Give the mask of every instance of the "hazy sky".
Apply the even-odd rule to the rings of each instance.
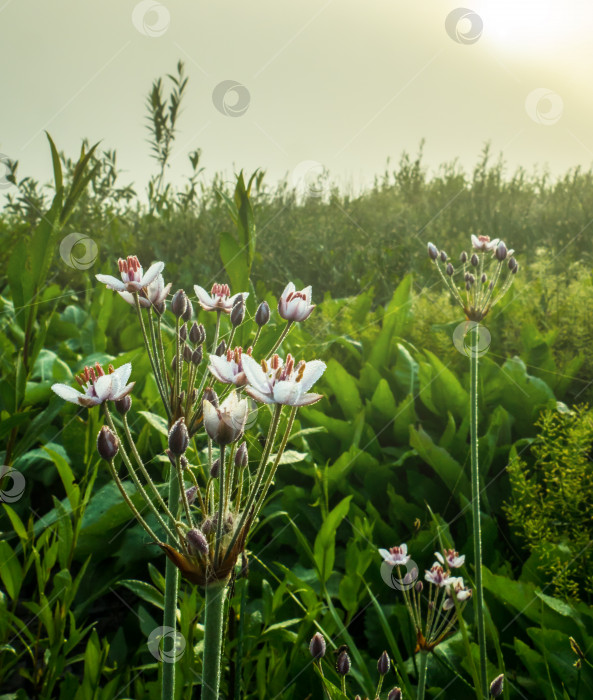
[[[153,79],[173,70],[178,59],[184,60],[190,80],[170,177],[176,180],[189,171],[186,153],[200,146],[207,177],[220,170],[230,177],[234,169],[266,168],[270,181],[286,175],[295,182],[323,164],[340,183],[356,189],[382,171],[389,156],[395,161],[404,149],[415,153],[421,138],[426,138],[425,162],[432,167],[455,158],[470,169],[487,140],[496,154],[502,150],[510,166],[547,166],[555,175],[578,163],[588,168],[593,161],[593,3],[589,0],[511,0],[471,1],[464,12],[455,1],[339,0],[183,2],[179,0],[105,0],[100,3],[77,0],[0,0],[1,106],[0,153],[20,161],[19,176],[50,177],[50,158],[43,131],[47,128],[59,147],[74,157],[83,136],[117,150],[119,165],[126,171],[121,182],[134,181],[141,191],[154,168],[146,142],[144,101]],[[237,91],[228,83],[213,91],[224,80],[243,86]]]

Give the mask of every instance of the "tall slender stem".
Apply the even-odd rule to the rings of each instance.
[[[204,648],[203,662],[201,700],[218,700],[219,696],[223,626],[224,603],[226,595],[227,587],[226,582],[206,585],[205,594]]]
[[[225,510],[225,490],[224,486],[225,472],[225,445],[220,445],[219,468],[219,506],[217,524],[216,541],[214,563],[215,561],[215,566],[218,565],[219,559],[220,548],[223,532],[223,521]]]
[[[288,334],[293,325],[294,321],[287,321],[287,323],[281,334],[272,348],[268,353],[267,359],[269,359],[279,347]]]
[[[427,670],[428,656],[428,652],[420,652],[420,657],[417,693],[416,700],[424,700],[425,696],[426,686]]]
[[[168,557],[166,561],[163,627],[176,630],[176,618],[179,578],[179,570]],[[175,678],[176,672],[175,661],[163,663],[162,686],[162,700],[173,700],[175,696]],[[179,508],[180,489],[178,477],[175,468],[171,465],[169,477],[168,507],[177,515]],[[174,646],[176,635],[166,635],[163,642]],[[168,534],[167,543],[172,546],[176,546],[175,540]],[[171,652],[173,649],[164,649],[163,652]],[[169,654],[174,660],[174,654]]]
[[[487,674],[487,658],[482,573],[482,552],[480,511],[480,486],[478,440],[478,402],[479,324],[471,330],[472,336],[470,362],[470,399],[471,403],[470,416],[471,460],[472,511],[474,550],[475,578],[474,610],[477,626],[480,657],[480,683],[484,700],[488,699]]]

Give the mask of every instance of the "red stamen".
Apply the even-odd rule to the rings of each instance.
[[[99,363],[97,361],[95,365],[95,366],[98,376],[104,376],[105,373],[103,369]]]

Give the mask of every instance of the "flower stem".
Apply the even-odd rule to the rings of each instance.
[[[418,684],[416,700],[424,700],[426,688],[428,653],[426,652],[420,652],[419,674],[418,679]]]
[[[225,472],[224,461],[225,463],[225,445],[220,445],[219,470],[219,505],[216,538],[215,556],[214,558],[215,566],[218,565],[219,560],[220,548],[223,532],[223,521],[225,509],[225,490],[224,486]]]
[[[266,359],[269,359],[275,352],[279,348],[281,344],[288,334],[293,325],[294,321],[288,321],[284,329],[271,350],[269,351]]]
[[[224,604],[227,588],[226,583],[214,583],[208,585],[205,590],[204,646],[202,680],[201,700],[219,700],[222,638],[223,634],[223,622]]]
[[[474,606],[478,635],[478,641],[480,656],[480,683],[484,700],[488,699],[487,674],[487,655],[484,612],[484,607],[482,573],[482,550],[480,512],[480,489],[478,439],[478,373],[479,353],[478,349],[479,337],[479,324],[471,330],[472,336],[470,362],[470,399],[471,403],[470,414],[471,466],[473,539],[474,543],[475,584]]]
[[[176,617],[179,580],[179,570],[167,556],[166,563],[163,627],[176,630]],[[165,662],[163,666],[162,681],[162,700],[173,700],[175,696],[175,680],[176,670],[174,662]],[[169,477],[168,505],[174,514],[179,511],[179,502],[180,490],[178,477],[175,468],[171,465]],[[175,645],[175,635],[166,635],[163,644]],[[176,540],[168,534],[167,543],[172,546],[176,546]],[[172,651],[164,648],[163,652]]]

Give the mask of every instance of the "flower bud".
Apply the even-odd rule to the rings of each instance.
[[[207,387],[204,391],[203,398],[204,401],[209,401],[215,408],[219,408],[219,399],[217,394],[211,387]]]
[[[310,642],[309,649],[311,656],[316,660],[321,659],[325,655],[326,649],[326,643],[323,635],[318,632],[315,633]]]
[[[460,260],[462,264],[465,264],[467,262],[468,258],[467,253],[464,251],[463,251],[460,256]]]
[[[484,272],[481,277],[481,282],[484,283],[487,281],[487,276]]]
[[[238,299],[233,306],[230,315],[230,320],[233,327],[237,327],[243,322],[245,314],[245,304],[241,296],[240,300]]]
[[[224,339],[223,339],[217,347],[215,351],[215,354],[220,357],[224,355],[226,352],[226,343]]]
[[[390,668],[390,660],[388,655],[385,650],[381,655],[378,661],[377,666],[378,672],[381,677],[387,674]]]
[[[189,463],[186,457],[185,456],[181,456],[180,459],[180,465],[182,470],[187,469],[189,465]]]
[[[402,700],[402,692],[400,688],[399,687],[395,687],[388,693],[387,700]]]
[[[518,272],[519,268],[519,264],[516,262],[515,261],[515,265],[511,271],[512,274],[516,274]]]
[[[446,273],[450,276],[452,276],[454,273],[454,269],[452,264],[450,263],[448,263],[446,267]]]
[[[195,321],[190,328],[189,334],[189,338],[193,345],[198,344],[204,340],[201,337],[201,333],[200,328],[204,329],[202,325],[199,326]]]
[[[473,253],[470,260],[471,264],[475,267],[478,266],[479,263],[479,259],[477,254],[475,253]]]
[[[173,372],[175,372],[177,368],[177,354],[175,354],[171,362],[171,368]]]
[[[97,438],[97,449],[101,457],[107,461],[111,461],[117,454],[119,450],[119,441],[116,435],[111,430],[108,426],[103,426],[99,432]]]
[[[191,354],[191,360],[194,365],[198,366],[202,361],[203,357],[203,352],[202,347],[200,344]]]
[[[197,494],[197,488],[195,485],[185,490],[185,492],[187,500],[189,505],[191,505],[195,502]],[[182,502],[182,498],[180,497],[179,501]]]
[[[496,259],[500,261],[501,263],[507,256],[507,249],[505,244],[501,241],[498,245],[495,254]]]
[[[185,361],[185,362],[190,363],[192,360],[193,353],[189,346],[188,345],[184,345],[183,350],[183,357]]]
[[[220,460],[218,457],[217,459],[213,461],[210,471],[210,476],[213,478],[218,478],[220,471]]]
[[[165,312],[166,308],[165,302],[163,301],[158,301],[157,303],[153,302],[153,307],[158,315],[161,316]]]
[[[248,452],[246,442],[242,442],[235,454],[235,467],[240,468],[247,466],[248,462]]]
[[[416,593],[420,594],[423,590],[423,582],[421,581],[417,581],[417,582],[415,585],[415,589]]]
[[[466,290],[469,291],[470,291],[471,287],[471,285],[469,281],[467,281],[465,285]]]
[[[429,257],[435,262],[439,254],[438,250],[434,244],[429,242],[427,248]]]
[[[214,524],[212,519],[210,518],[205,518],[202,523],[201,529],[204,534],[207,535],[211,534],[214,530]]]
[[[255,321],[257,325],[261,327],[265,325],[269,322],[270,318],[270,309],[268,303],[264,300],[258,307],[255,316]]]
[[[351,666],[351,661],[349,656],[346,651],[342,651],[339,655],[337,659],[336,666],[336,670],[340,675],[345,676],[349,673]]]
[[[188,322],[192,319],[193,315],[193,306],[188,297],[185,311],[182,315],[182,319],[187,322]]]
[[[168,441],[169,450],[171,451],[173,455],[180,456],[184,454],[189,444],[189,437],[186,425],[185,424],[185,419],[182,417],[176,421],[169,432]]]
[[[497,698],[502,694],[503,690],[504,675],[502,674],[493,680],[490,686],[490,693],[492,697]]]
[[[514,269],[517,265],[518,265],[516,259],[512,256],[511,256],[508,262],[508,266],[511,271],[512,273]]]
[[[447,255],[444,250],[443,252],[441,249],[440,254],[440,258],[443,263],[445,263],[447,260]]]
[[[127,396],[115,401],[115,405],[116,409],[120,415],[125,415],[130,410],[132,403],[132,399],[130,395]]]
[[[195,554],[206,555],[209,550],[209,546],[205,536],[201,531],[195,528],[189,530],[186,535],[186,540],[190,553]]]
[[[185,290],[178,290],[174,295],[171,302],[171,310],[176,317],[179,318],[185,313],[187,306],[188,299],[184,291]]]

